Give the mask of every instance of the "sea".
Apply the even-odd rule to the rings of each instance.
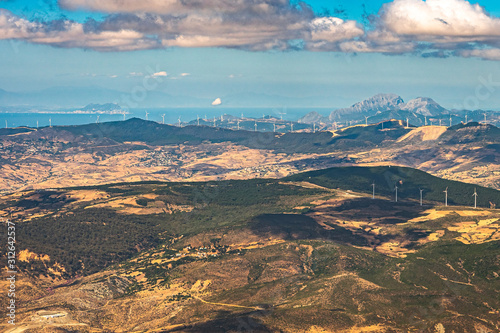
[[[8,128],[24,126],[35,128],[49,126],[59,126],[80,125],[99,122],[104,122],[119,121],[135,117],[145,119],[148,112],[147,119],[152,121],[163,122],[163,114],[165,124],[178,124],[179,119],[184,123],[197,119],[197,117],[209,119],[223,115],[230,115],[238,117],[253,118],[261,118],[264,116],[270,116],[290,121],[295,121],[310,112],[315,111],[323,115],[327,115],[335,108],[275,108],[271,107],[253,108],[247,108],[212,107],[208,108],[164,108],[130,109],[129,114],[87,114],[56,111],[32,112],[16,113],[10,112],[0,113],[0,128],[8,127]]]

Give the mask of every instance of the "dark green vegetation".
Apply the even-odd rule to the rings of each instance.
[[[36,276],[41,273],[48,274],[46,270],[57,262],[65,268],[68,277],[78,274],[89,274],[94,273],[112,264],[129,258],[139,250],[151,247],[165,241],[167,236],[158,221],[149,217],[140,219],[135,216],[122,215],[108,209],[79,209],[58,217],[53,215],[20,224],[17,232],[18,244],[21,249],[28,249],[36,253],[48,254],[52,261],[45,264],[39,261],[20,262],[20,268]]]
[[[239,130],[206,126],[191,126],[180,127],[161,124],[136,118],[124,121],[72,126],[57,126],[50,128],[43,128],[33,133],[31,139],[35,140],[45,137],[55,136],[65,138],[70,142],[79,143],[92,141],[101,144],[132,142],[143,142],[144,144],[155,145],[183,144],[196,145],[205,142],[230,142],[251,148],[262,149],[271,149],[279,152],[294,153],[321,153],[363,147],[373,147],[392,141],[412,130],[406,128],[398,121],[386,121],[380,124],[374,124],[367,127],[354,127],[338,132],[334,138],[332,133],[324,131],[314,133],[294,132],[280,133]],[[0,135],[14,134],[10,131]],[[10,136],[11,141],[16,139]],[[270,122],[268,126],[274,126]],[[30,139],[25,137],[21,140]]]
[[[225,128],[216,128],[204,125],[198,126],[191,125],[182,127],[161,124],[136,118],[124,121],[72,126],[57,126],[50,128],[44,128],[32,133],[33,139],[56,134],[60,137],[70,136],[73,142],[81,142],[87,140],[98,142],[141,142],[152,145],[185,144],[196,145],[205,142],[229,142],[259,149],[272,149],[278,151],[290,153],[299,152],[303,153],[326,152],[355,149],[363,147],[368,148],[392,143],[399,138],[413,129],[410,121],[410,127],[406,128],[406,121],[390,120],[367,126],[359,126],[347,128],[337,132],[337,136],[332,136],[331,132],[301,133],[272,133],[273,123],[261,124],[261,128],[264,132],[249,130],[237,130]],[[496,143],[500,142],[500,129],[492,125],[486,125],[472,122],[467,124],[460,124],[449,128],[440,139],[440,144],[452,145],[462,143],[480,142]],[[28,128],[18,128],[16,129],[0,129],[0,136],[33,131]],[[295,130],[299,129],[296,125]]]
[[[273,180],[236,181],[199,183],[144,183],[102,186],[88,188],[107,192],[114,198],[138,196],[136,203],[143,208],[153,201],[139,196],[151,192],[158,195],[157,200],[162,201],[167,205],[185,205],[195,207],[194,212],[178,212],[171,214],[166,213],[141,216],[123,214],[109,208],[87,208],[88,203],[72,205],[74,200],[67,199],[64,191],[38,191],[33,200],[33,192],[28,192],[26,196],[31,199],[22,198],[9,203],[10,209],[23,211],[27,209],[44,209],[50,212],[47,216],[19,224],[17,231],[18,250],[28,249],[32,252],[48,254],[52,261],[48,263],[34,261],[22,263],[21,268],[34,275],[41,274],[48,274],[48,268],[57,263],[65,268],[67,276],[90,274],[110,265],[124,260],[143,250],[154,247],[180,235],[191,235],[216,228],[237,228],[246,224],[255,216],[265,213],[277,213],[298,203],[309,197],[326,192],[321,190],[303,188]],[[3,228],[0,233],[5,236]]]
[[[148,182],[87,187],[83,189],[105,192],[111,197],[83,203],[69,199],[65,193],[83,188],[44,192],[26,192],[24,196],[5,203],[14,213],[28,210],[32,213],[45,212],[46,216],[18,223],[16,233],[19,250],[26,249],[38,254],[49,254],[51,262],[31,260],[20,265],[21,269],[36,278],[40,273],[50,275],[49,267],[57,262],[66,269],[65,277],[90,274],[108,268],[116,275],[132,281],[116,301],[137,297],[140,303],[145,301],[141,293],[154,292],[155,288],[183,287],[157,305],[140,309],[145,319],[165,321],[165,326],[187,324],[164,332],[218,332],[248,330],[265,332],[288,331],[306,332],[313,325],[335,332],[355,326],[381,325],[388,332],[414,331],[435,332],[436,324],[442,324],[446,331],[475,332],[477,325],[494,330],[500,325],[498,319],[500,280],[500,241],[466,245],[455,240],[459,233],[447,230],[457,222],[477,221],[481,216],[461,216],[450,207],[450,215],[438,219],[407,223],[411,218],[424,217],[423,210],[442,205],[443,189],[449,187],[449,204],[470,205],[474,186],[440,179],[414,169],[389,167],[360,168],[350,167],[310,172],[278,180],[257,180],[192,183],[170,183]],[[98,208],[90,206],[130,197],[127,205],[141,209],[162,203],[167,207],[177,206],[187,208],[146,215],[126,214],[118,208]],[[369,250],[388,242],[401,243],[407,251],[407,257],[393,257]],[[498,191],[477,187],[481,205],[499,199]],[[352,228],[338,221],[372,223],[381,229],[373,234],[365,228]],[[92,314],[97,327],[104,328],[112,316]],[[418,188],[425,188],[426,207],[422,209],[418,204]],[[443,231],[442,237],[433,242],[420,242],[436,231]],[[191,286],[206,280],[212,281],[204,293]],[[393,203],[393,187],[398,182],[400,202]],[[370,199],[372,181],[377,184],[377,200]],[[183,308],[176,316],[168,317],[157,308],[169,312]],[[249,308],[224,307],[213,303],[244,306]],[[357,197],[344,196],[346,190],[352,190]],[[135,273],[144,277],[136,281],[131,276]],[[319,223],[324,216],[332,217]],[[326,201],[332,204],[313,204]]]
[[[421,188],[423,192],[423,200],[444,203],[445,199],[445,191],[448,187],[448,204],[455,205],[470,206],[474,204],[473,194],[475,189],[478,195],[477,202],[478,206],[489,207],[489,201],[500,205],[500,191],[471,184],[447,180],[432,176],[427,173],[415,169],[400,167],[341,167],[302,173],[284,179],[292,181],[307,181],[322,186],[334,189],[350,190],[357,192],[372,193],[372,184],[375,183],[376,195],[391,197],[395,201],[395,187],[398,186],[398,200],[407,200],[419,201]]]
[[[330,189],[351,190],[357,192],[371,193],[371,184],[375,182],[377,195],[387,196],[387,200],[381,200],[377,204],[382,211],[393,211],[390,201],[394,200],[394,186],[398,184],[398,197],[401,204],[418,205],[419,188],[424,189],[425,202],[444,202],[443,190],[448,187],[448,204],[468,206],[473,204],[472,192],[477,188],[479,206],[488,207],[490,202],[500,203],[500,191],[458,182],[444,180],[414,169],[395,167],[342,167],[304,173],[279,180],[252,180],[197,183],[158,183],[152,182],[98,186],[87,188],[106,192],[113,198],[136,196],[136,205],[143,207],[156,200],[169,205],[185,205],[195,208],[190,212],[175,212],[140,216],[123,214],[109,208],[87,208],[66,198],[65,191],[37,191],[34,197],[30,191],[25,197],[1,205],[16,210],[40,209],[49,211],[46,217],[33,219],[20,225],[17,232],[20,248],[49,255],[51,259],[44,270],[40,262],[22,264],[27,271],[48,273],[46,269],[56,262],[63,266],[69,275],[94,273],[103,267],[129,258],[139,251],[156,246],[180,235],[188,236],[216,229],[222,230],[247,227],[261,237],[279,235],[285,239],[326,239],[365,247],[368,240],[338,226],[334,231],[325,231],[312,219],[304,215],[280,215],[296,206],[308,205],[314,196],[332,196],[328,189],[313,189],[297,186],[292,182],[304,181]],[[366,207],[373,201],[363,202],[356,199],[345,203],[336,210],[340,211]],[[386,223],[399,222],[416,216],[404,215],[389,218]],[[140,195],[153,193],[159,196],[154,200],[145,198]]]

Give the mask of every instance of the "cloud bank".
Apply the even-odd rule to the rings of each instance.
[[[48,21],[31,21],[15,15],[7,10],[0,10],[0,39],[22,40],[27,42],[67,48],[82,48],[100,51],[124,51],[176,47],[216,47],[233,48],[254,51],[305,49],[311,51],[321,51],[354,53],[417,54],[428,57],[439,57],[456,56],[500,60],[500,18],[491,16],[483,7],[465,0],[397,0],[384,4],[368,25],[364,26],[358,22],[331,16],[319,17],[304,3],[295,3],[288,0],[130,0],[59,0],[59,6],[67,10],[84,10],[106,14],[102,20],[89,19],[83,23],[64,19]]]

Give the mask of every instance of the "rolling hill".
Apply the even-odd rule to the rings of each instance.
[[[500,215],[497,210],[484,208],[472,209],[468,199],[472,185],[443,180],[417,170],[393,167],[351,168],[318,170],[281,179],[260,179],[233,181],[186,183],[144,182],[70,188],[48,191],[28,191],[0,198],[0,214],[8,212],[15,220],[19,271],[16,294],[23,305],[18,311],[17,329],[66,332],[76,331],[181,332],[237,332],[243,329],[261,332],[387,332],[410,331],[435,332],[437,327],[446,331],[494,332],[500,324],[497,292],[500,285]],[[499,191],[477,187],[480,198],[499,201]],[[442,186],[449,187],[452,206],[442,207]],[[412,188],[424,185],[424,206],[420,206]],[[394,202],[391,184],[401,182],[401,201]],[[379,183],[376,199],[371,199],[370,182]],[[57,318],[47,319],[48,314],[57,314]]]

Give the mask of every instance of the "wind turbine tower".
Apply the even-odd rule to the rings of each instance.
[[[145,115],[146,120],[148,120],[148,116],[149,114],[146,110]]]
[[[477,195],[476,187],[473,195],[474,197],[474,207],[476,210],[477,206],[477,199],[478,193]]]
[[[448,186],[445,191],[443,191],[445,194],[445,205],[447,208],[448,204]]]
[[[237,129],[240,130],[240,120],[238,120],[237,123]]]
[[[420,206],[424,205],[423,204],[423,189],[419,189],[420,191]]]
[[[468,122],[468,116],[466,113],[465,118],[465,124],[469,123]]]
[[[409,128],[409,120],[410,119],[406,118],[406,128]]]
[[[425,116],[424,120],[425,118],[424,125],[427,126],[427,116]]]
[[[398,187],[399,186],[395,185],[395,202],[398,202]]]
[[[179,115],[178,120],[178,126],[181,127],[182,127],[181,124],[181,118]]]
[[[452,119],[451,115],[449,119],[450,123],[450,127],[452,127]]]
[[[51,118],[49,118],[49,127],[52,127]]]
[[[274,128],[273,131],[274,132],[276,132],[276,123],[273,124],[274,127],[272,128]]]
[[[487,115],[488,114],[484,113],[484,122],[486,125],[487,121]]]
[[[200,126],[200,118],[198,114],[197,117],[197,125]]]
[[[99,123],[99,117],[101,116],[97,115],[96,123]]]
[[[375,183],[372,183],[373,190],[372,199],[375,199]]]
[[[293,121],[291,124],[291,131],[293,134]]]
[[[255,133],[257,130],[257,124],[255,121],[254,128]]]
[[[165,124],[165,114],[162,114],[162,124]]]
[[[8,123],[6,119],[5,122],[5,128],[8,128]]]
[[[368,120],[367,122],[368,118],[369,117],[365,116],[365,124],[367,127],[368,124]]]

